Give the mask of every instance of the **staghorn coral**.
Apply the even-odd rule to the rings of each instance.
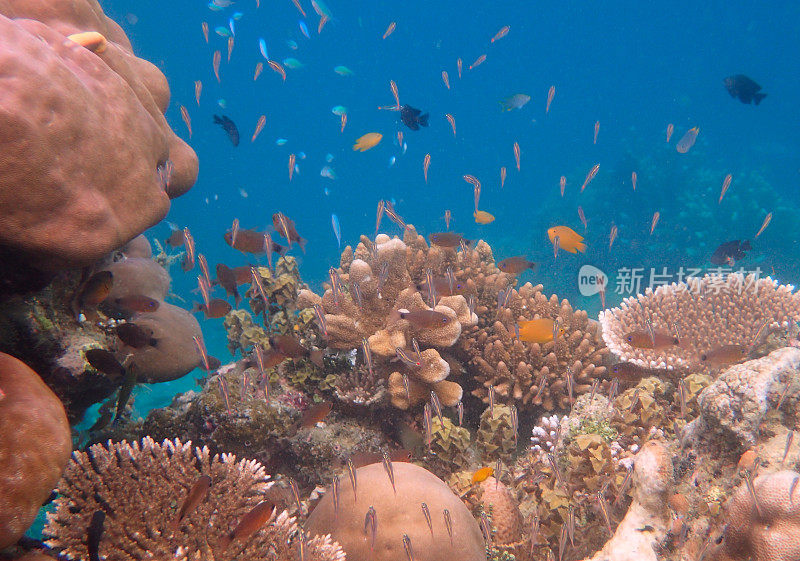
[[[354,252],[349,246],[342,253],[340,269],[330,274],[342,288],[335,292],[330,284],[321,297],[307,290],[300,291],[298,302],[300,307],[322,306],[325,312],[328,347],[345,350],[361,348],[364,338],[369,342],[377,377],[388,380],[392,405],[405,410],[425,400],[433,390],[444,405],[455,405],[461,398],[461,385],[449,380],[450,366],[441,356],[440,350],[454,345],[464,329],[477,320],[462,295],[442,296],[433,308],[428,306],[415,287],[425,280],[425,270],[441,276],[449,266],[453,271],[458,265],[459,255],[454,251],[430,246],[409,225],[402,240],[380,234],[373,243],[364,236]],[[449,321],[438,327],[416,326],[398,314],[401,309],[412,311],[432,309],[445,315]],[[420,354],[420,367],[402,363],[393,364],[398,348],[414,356],[412,339],[425,349]],[[404,373],[408,379],[408,392],[403,381]]]
[[[16,358],[0,353],[0,442],[0,550],[17,541],[32,523],[45,500],[60,477],[68,458],[71,447],[71,438],[68,421],[63,407],[57,397],[42,381],[36,373]]]
[[[709,557],[712,561],[743,561],[749,559],[756,561],[787,561],[800,559],[800,502],[796,501],[799,474],[794,471],[785,470],[759,476],[752,482],[757,504],[754,504],[753,497],[743,483],[728,502],[726,519],[727,523],[722,543],[714,548]]]
[[[460,348],[467,353],[477,372],[475,376],[480,385],[472,393],[488,404],[488,388],[493,385],[497,397],[515,401],[518,407],[540,405],[548,410],[567,407],[569,399],[566,379],[567,369],[572,372],[575,395],[589,391],[594,381],[602,378],[606,371],[604,364],[608,352],[602,341],[597,323],[589,319],[585,311],[574,311],[567,300],[560,301],[554,294],[548,299],[542,292],[542,285],[535,286],[527,283],[511,293],[508,306],[500,310],[478,307],[479,324],[467,330],[460,340]],[[513,325],[517,322],[537,318],[558,318],[565,332],[554,341],[543,343],[525,343],[516,338]],[[540,393],[539,388],[544,379],[544,387]]]
[[[294,561],[299,554],[301,534],[295,520],[284,510],[270,523],[245,540],[234,540],[226,550],[221,543],[222,538],[234,529],[243,516],[261,501],[275,502],[269,493],[272,483],[263,466],[254,460],[238,460],[231,454],[211,455],[207,448],[200,449],[179,440],[158,443],[146,436],[141,443],[110,443],[106,446],[94,445],[86,452],[75,452],[58,488],[60,495],[55,502],[56,510],[47,516],[47,544],[62,551],[70,557],[89,559],[86,536],[88,527],[95,512],[99,510],[106,514],[99,549],[100,556],[110,561],[149,558],[169,558],[199,560],[228,559],[269,559],[279,561]],[[307,558],[328,561],[345,559],[341,549],[326,536],[306,542]],[[207,495],[194,510],[187,512],[180,524],[174,524],[178,510],[201,475],[210,476],[211,484]]]
[[[393,462],[394,488],[381,462],[356,469],[356,490],[346,476],[340,480],[338,513],[335,509],[331,491],[326,492],[307,520],[306,527],[309,532],[330,532],[331,536],[341,544],[349,559],[373,559],[377,561],[390,561],[412,558],[404,552],[403,535],[408,536],[413,550],[413,559],[421,561],[442,561],[454,559],[466,561],[485,561],[483,539],[478,525],[466,507],[445,483],[423,468],[406,462]],[[365,516],[372,506],[376,517],[374,545],[369,527],[365,523]],[[452,542],[448,537],[443,512],[444,508],[448,510],[452,521]],[[432,531],[428,526],[421,503],[426,503],[430,516]]]
[[[700,278],[692,277],[683,282],[659,287],[654,291],[647,289],[645,294],[625,299],[620,307],[602,312],[600,316],[604,339],[610,350],[621,359],[648,368],[675,370],[683,372],[706,370],[709,366],[699,359],[703,354],[724,345],[735,344],[749,347],[754,344],[760,328],[766,324],[767,332],[788,328],[790,323],[800,319],[800,295],[793,293],[794,286],[780,284],[770,278],[758,278],[752,274],[731,273],[727,275],[710,274]],[[677,334],[681,344],[657,350],[634,348],[625,341],[626,334],[635,331],[647,331],[648,320],[656,331]]]

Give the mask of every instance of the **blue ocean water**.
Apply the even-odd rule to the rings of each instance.
[[[317,34],[319,18],[308,1],[301,0],[305,18],[290,0],[235,1],[231,6],[214,12],[203,2],[134,0],[102,1],[105,11],[125,28],[137,54],[155,63],[168,78],[173,95],[167,117],[176,132],[190,142],[200,158],[200,176],[194,189],[173,203],[168,221],[189,229],[212,268],[220,261],[234,267],[251,261],[225,244],[222,235],[236,217],[244,228],[267,228],[276,210],[292,218],[308,243],[306,255],[295,249],[305,281],[318,289],[340,253],[331,228],[331,213],[339,217],[344,245],[374,231],[377,201],[395,199],[397,211],[422,234],[443,230],[445,208],[453,212],[452,230],[490,242],[497,259],[523,253],[541,265],[521,276],[596,316],[601,307],[598,295],[582,297],[576,280],[581,265],[592,264],[610,275],[606,306],[614,305],[630,293],[619,282],[628,270],[642,270],[641,291],[648,285],[651,268],[674,281],[683,270],[713,267],[707,259],[722,241],[753,238],[770,211],[773,219],[741,266],[795,284],[800,276],[800,220],[796,212],[800,135],[796,120],[800,89],[796,74],[798,3],[778,2],[763,6],[727,2],[613,3],[559,2],[327,2],[333,19]],[[195,384],[191,375],[178,382],[137,389],[136,406],[141,415]],[[401,101],[430,113],[430,127],[413,132],[400,123],[396,112],[376,109],[394,103],[389,80],[396,81]],[[759,106],[746,105],[728,95],[722,79],[740,73],[750,76],[769,94]],[[586,236],[586,254],[555,253],[545,231],[555,225],[567,225]],[[208,320],[202,323],[209,351],[224,360],[228,357],[221,320]],[[481,207],[497,217],[488,226],[473,223],[473,188],[461,178],[468,173],[482,181]],[[268,68],[259,50],[259,38],[264,38],[271,59],[297,58],[305,67],[287,70],[286,82]],[[173,292],[190,306],[197,276],[173,268]],[[239,127],[242,143],[235,149],[211,116],[227,114]],[[370,131],[384,134],[380,145],[364,153],[352,151],[354,139]],[[499,101],[517,92],[532,96],[521,110],[501,112]],[[686,154],[677,153],[675,143],[693,126],[701,128],[696,145]],[[227,40],[213,31],[228,26],[236,11],[234,50],[227,62]],[[303,152],[298,174],[289,182],[288,156]],[[343,134],[331,107],[347,106],[348,120]],[[582,194],[578,192],[589,169],[600,163],[598,174]],[[223,53],[218,84],[211,69],[214,50]],[[193,131],[191,139],[179,113],[181,104],[189,110]],[[254,143],[249,141],[260,115],[266,115],[266,126]],[[724,176],[734,176],[723,202],[717,201]],[[160,224],[147,235],[164,240],[170,228]],[[423,180],[423,155],[432,155],[428,184]],[[545,116],[546,95],[552,85],[556,93],[549,113]],[[515,169],[513,143],[521,147],[521,171]],[[353,70],[353,76],[343,77],[332,70],[342,64]],[[510,33],[492,44],[489,40],[506,24]],[[336,180],[319,176],[324,165],[334,168]],[[199,105],[195,102],[194,81],[204,84]],[[383,232],[402,233],[384,217]],[[499,167],[509,170],[504,188],[500,189]],[[454,115],[458,134],[454,135],[444,114]],[[580,205],[589,223],[585,231],[576,211]],[[202,21],[211,28],[208,45],[201,34]],[[265,63],[263,74],[253,82],[256,63]],[[483,53],[487,60],[471,71],[467,68]],[[652,236],[649,229],[655,211],[661,216]],[[565,196],[559,194],[559,177],[567,176]],[[381,38],[390,22],[397,22],[393,35]],[[617,238],[609,249],[611,225],[617,225]],[[675,126],[670,144],[664,140],[669,123]],[[396,132],[402,131],[407,150],[397,145]],[[442,70],[449,72],[450,90],[442,83]],[[639,175],[636,192],[630,183],[633,170]],[[463,76],[459,79],[455,61],[463,59]],[[299,21],[306,23],[311,38],[302,34]],[[600,122],[597,144],[593,143],[594,125]]]

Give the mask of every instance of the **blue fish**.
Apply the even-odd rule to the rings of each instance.
[[[331,217],[333,231],[337,240],[338,248],[341,249],[341,236],[340,225],[339,220],[336,214],[332,214]]]
[[[310,35],[307,27],[305,22],[303,20],[299,20],[298,23],[301,31],[306,38],[310,39]]]
[[[229,37],[230,33],[228,29],[222,26],[219,26],[215,28],[215,33],[222,37]]]
[[[269,59],[266,42],[264,38],[259,38],[259,48],[261,55],[265,58],[263,59],[269,60]]]
[[[243,17],[243,13],[241,12],[234,12],[233,16],[232,16],[234,20],[239,21]]]
[[[229,18],[229,27],[232,35],[235,36],[235,27],[234,20],[233,18]]]

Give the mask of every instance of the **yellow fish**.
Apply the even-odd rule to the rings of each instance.
[[[545,343],[553,340],[553,333],[554,321],[549,318],[543,318],[527,321],[519,321],[519,340],[532,343]],[[564,334],[564,328],[559,328],[559,334]]]
[[[483,467],[474,472],[472,478],[472,483],[479,483],[485,480],[489,477],[493,475],[494,471],[493,467]]]
[[[548,235],[552,244],[557,236],[559,239],[558,244],[560,248],[571,253],[576,253],[576,251],[585,252],[586,248],[586,244],[582,242],[584,238],[567,226],[556,226],[548,229]]]
[[[480,210],[476,210],[473,215],[476,223],[481,224],[489,224],[495,220],[494,216],[488,212]]]
[[[382,134],[378,133],[368,133],[358,138],[353,146],[353,151],[359,151],[363,152],[372,148],[378,144],[382,139]]]

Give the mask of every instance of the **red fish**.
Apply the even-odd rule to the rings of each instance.
[[[450,114],[449,113],[445,115],[452,128],[454,137],[456,136],[456,125],[454,117]]]
[[[637,173],[636,171],[633,171],[631,177],[633,190],[635,191],[636,190],[638,178]]]
[[[655,228],[658,222],[660,217],[660,214],[657,210],[652,217],[650,232],[650,235],[652,235]]]
[[[159,305],[159,301],[144,295],[139,294],[135,294],[113,299],[115,303],[118,307],[135,312],[145,313],[158,311]]]
[[[215,76],[218,82],[221,82],[219,72],[220,65],[221,59],[221,52],[218,50],[213,53],[212,64]]]
[[[221,538],[218,545],[223,553],[233,541],[246,539],[259,530],[273,519],[277,510],[275,505],[268,501],[262,501],[242,517],[235,529]]]
[[[313,427],[324,419],[331,411],[333,405],[329,402],[324,402],[312,406],[303,412],[300,422],[300,428],[309,428]]]
[[[261,115],[258,120],[255,130],[251,139],[251,143],[255,141],[257,137],[263,129],[266,123],[266,115]]]
[[[284,68],[277,62],[273,60],[267,60],[268,64],[272,70],[281,75],[284,82],[287,76]]]
[[[666,132],[666,142],[669,143],[674,130],[674,126],[671,122],[667,127]]]
[[[239,229],[236,236],[235,245],[233,241],[232,231],[228,231],[224,234],[224,238],[227,244],[237,250],[248,253],[258,254],[262,254],[266,252],[268,243],[265,239],[265,233],[250,229]],[[282,256],[286,254],[288,248],[274,242],[269,244],[272,251]]]
[[[180,108],[180,112],[183,120],[188,129],[189,137],[190,138],[192,137],[192,133],[191,120],[189,113],[185,106],[181,105]]]
[[[504,186],[504,183],[507,175],[507,171],[505,166],[500,167],[500,172],[501,188],[505,187]]]
[[[215,298],[210,300],[208,304],[202,304],[196,303],[192,311],[195,313],[202,311],[205,315],[206,319],[217,319],[226,315],[232,308],[231,304],[224,300],[217,298]]]
[[[255,67],[254,72],[253,81],[256,81],[258,77],[259,77],[263,70],[263,64],[262,62],[258,62]]]
[[[305,253],[305,247],[307,240],[303,238],[297,233],[294,222],[285,215],[279,212],[273,214],[272,217],[273,226],[278,233],[288,241],[290,248],[292,242],[296,242]]]
[[[732,179],[732,174],[728,173],[726,176],[723,183],[720,196],[719,199],[718,204],[720,204],[731,183]]]
[[[463,66],[462,60],[463,59],[459,58],[457,60],[457,66],[458,76],[460,80],[462,76],[462,64]]]

